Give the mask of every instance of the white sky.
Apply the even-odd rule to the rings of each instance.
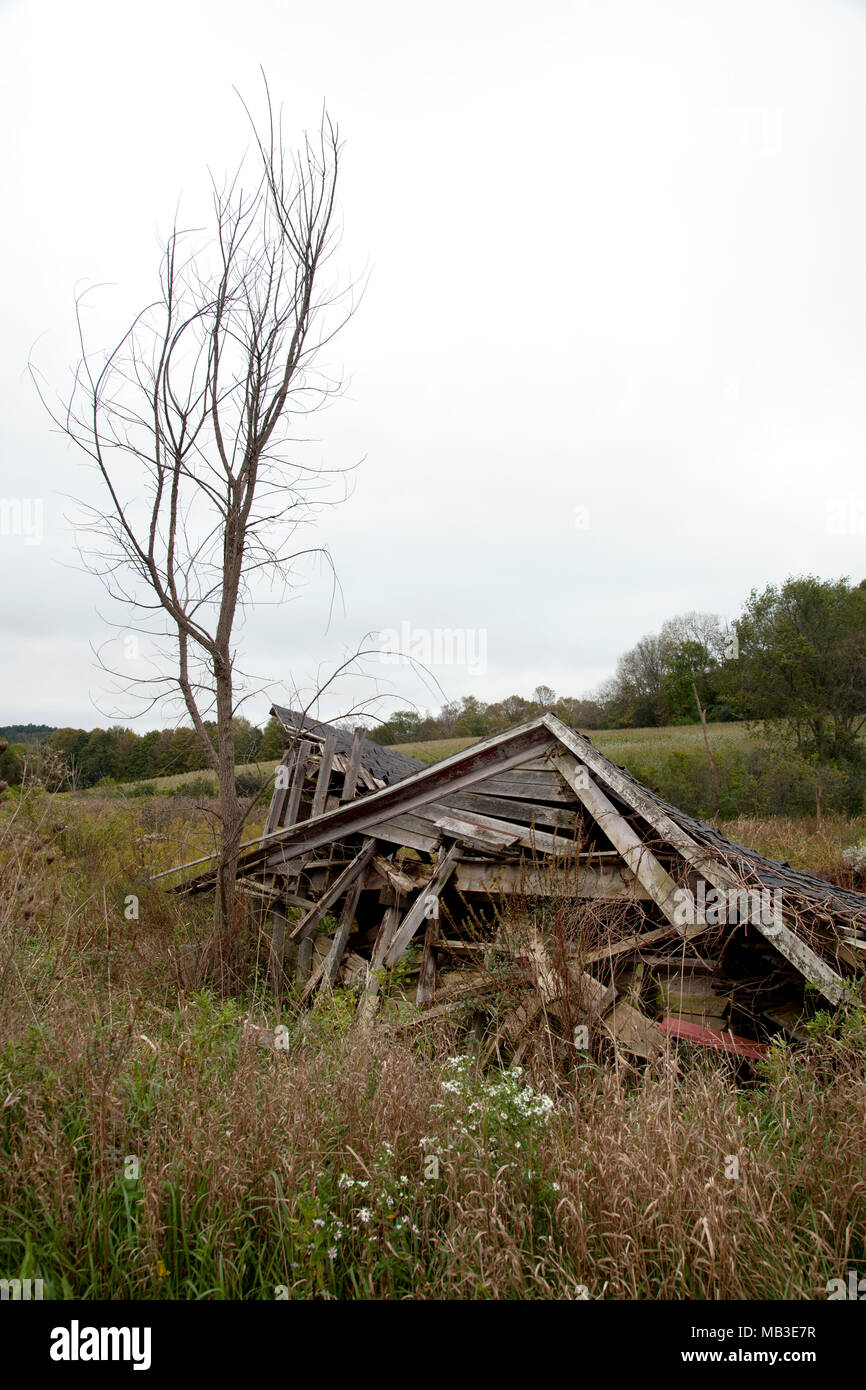
[[[620,653],[675,613],[694,608],[735,616],[749,589],[802,572],[862,578],[866,529],[866,7],[851,0],[536,1],[267,3],[0,0],[3,306],[0,499],[43,504],[44,537],[0,534],[0,720],[93,726],[121,714],[90,651],[109,636],[99,581],[78,572],[63,494],[97,499],[96,480],[48,425],[25,372],[29,352],[60,388],[76,358],[71,299],[77,282],[108,282],[94,320],[107,334],[152,296],[160,248],[181,194],[184,220],[203,221],[206,171],[233,168],[248,139],[233,84],[255,102],[262,62],[292,140],[316,124],[324,98],[346,141],[341,191],[344,273],[372,272],[361,308],[333,351],[351,378],[349,393],[314,424],[323,463],[342,467],[363,458],[350,502],[325,516],[320,538],[332,548],[346,601],[328,628],[328,587],[315,583],[291,605],[257,610],[242,633],[246,666],[264,677],[305,687],[370,629],[463,630],[480,663],[434,667],[446,695],[494,699],[547,682],[562,694],[584,694],[610,673]],[[372,664],[394,693],[383,708],[441,703],[409,669]],[[349,681],[320,710],[335,716],[370,687]],[[268,711],[264,697],[245,711],[258,722]]]

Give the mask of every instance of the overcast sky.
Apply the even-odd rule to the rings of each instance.
[[[314,422],[319,457],[329,467],[359,464],[349,502],[324,516],[319,539],[332,549],[345,600],[329,623],[328,585],[314,581],[292,604],[256,610],[241,636],[246,667],[273,682],[272,699],[309,686],[367,632],[393,629],[428,650],[444,694],[493,700],[546,682],[562,694],[586,694],[613,670],[618,655],[673,614],[695,608],[734,617],[750,588],[803,572],[860,579],[866,570],[866,6],[849,0],[538,0],[532,5],[501,0],[274,2],[0,0],[3,282],[0,585],[0,720],[90,727],[124,715],[92,657],[112,615],[97,580],[78,571],[64,494],[97,499],[96,479],[47,424],[25,370],[29,354],[61,389],[76,358],[72,304],[77,283],[104,282],[92,323],[107,336],[153,295],[162,236],[178,204],[191,224],[206,216],[206,171],[233,168],[249,138],[233,85],[256,101],[262,63],[292,139],[316,124],[324,100],[347,141],[340,190],[345,276],[371,274],[360,310],[331,352],[352,380],[344,397]],[[392,692],[381,709],[442,703],[408,668],[373,662],[370,672]],[[322,703],[324,716],[337,715],[371,687],[358,679]],[[246,711],[258,723],[268,712],[264,696]]]

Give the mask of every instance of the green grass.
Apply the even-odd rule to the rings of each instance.
[[[480,741],[476,738],[464,738],[433,740],[391,745],[394,750],[419,759],[428,764],[435,763],[462,751],[473,744]]]
[[[669,752],[704,749],[701,725],[689,725],[626,729],[602,729],[585,731],[595,746],[607,756],[620,765],[628,763],[629,758],[642,760],[662,760]],[[442,739],[392,745],[395,750],[420,759],[427,763],[434,763],[462,751],[480,740],[472,737]],[[714,751],[734,747],[740,747],[749,742],[751,737],[744,723],[709,724],[709,738]]]
[[[135,781],[129,781],[112,786],[109,790],[125,792],[131,792],[143,785],[152,786],[156,796],[180,788],[204,778],[216,781],[214,774],[205,768],[184,773],[157,777],[144,777]],[[272,777],[278,764],[278,760],[268,760],[260,762],[236,765],[235,771],[236,776],[249,772],[261,775],[266,781]],[[86,796],[104,796],[107,788],[98,786],[74,793],[65,793],[65,795]]]
[[[644,762],[648,759],[659,760],[674,752],[704,751],[703,733],[700,724],[629,729],[604,729],[587,731],[587,735],[595,746],[614,762],[627,765],[630,758]],[[708,735],[714,752],[743,747],[752,741],[753,737],[743,722],[708,724]]]

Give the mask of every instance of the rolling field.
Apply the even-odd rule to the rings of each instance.
[[[605,729],[583,731],[600,751],[620,765],[632,758],[641,762],[660,760],[673,751],[703,750],[703,738],[700,724],[627,729]],[[459,752],[481,740],[474,738],[455,738],[391,745],[397,750],[430,764]],[[742,745],[750,741],[750,735],[744,722],[709,724],[709,738],[714,751]]]

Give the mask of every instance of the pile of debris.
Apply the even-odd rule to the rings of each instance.
[[[302,1000],[335,986],[352,987],[365,1014],[373,1014],[387,985],[422,1006],[413,1023],[461,1010],[483,1014],[485,998],[497,1004],[488,1032],[488,1050],[518,1061],[539,1018],[560,1046],[606,1037],[627,1053],[651,1059],[670,1037],[755,1059],[776,1034],[802,1039],[803,1024],[817,1008],[853,1001],[866,956],[866,897],[762,857],[664,802],[554,716],[545,715],[428,767],[392,750],[275,707],[289,737],[263,837],[242,849],[238,885],[260,896],[270,915],[271,968],[277,990],[294,977]],[[176,884],[180,893],[198,893],[214,886],[213,868]]]

